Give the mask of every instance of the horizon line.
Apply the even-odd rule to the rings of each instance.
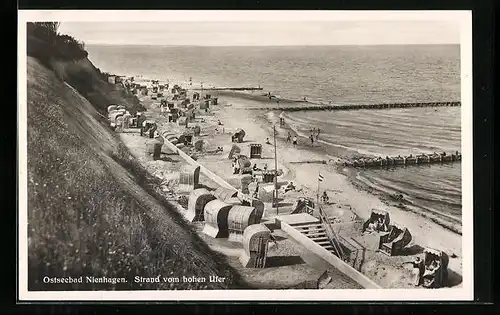
[[[434,46],[453,45],[460,46],[462,43],[415,43],[403,44],[397,43],[383,44],[385,43],[377,44],[328,44],[330,45],[320,44],[317,45],[313,44],[301,44],[279,45],[190,45],[192,44],[186,45],[180,44],[176,45],[170,44],[128,44],[106,43],[85,43],[85,46],[148,46],[171,47],[319,47],[342,46]]]

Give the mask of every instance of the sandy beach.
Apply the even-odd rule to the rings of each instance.
[[[289,213],[294,200],[299,197],[307,197],[316,200],[318,174],[321,173],[324,179],[320,186],[320,193],[327,191],[331,204],[349,206],[362,221],[368,219],[372,209],[389,210],[391,221],[408,228],[414,238],[409,246],[418,245],[419,250],[408,255],[397,259],[390,263],[397,272],[404,274],[404,267],[399,267],[402,263],[411,259],[411,255],[420,254],[423,246],[442,250],[450,256],[449,268],[452,272],[450,278],[454,278],[452,286],[461,286],[462,261],[461,236],[418,214],[401,209],[376,196],[353,185],[346,175],[337,170],[334,163],[346,153],[341,149],[326,152],[321,143],[315,142],[312,147],[309,140],[299,136],[297,148],[286,142],[288,131],[295,135],[293,130],[279,124],[279,113],[245,109],[268,101],[255,98],[237,98],[233,95],[226,97],[219,95],[220,105],[211,106],[208,113],[198,110],[196,122],[189,123],[190,127],[197,125],[201,127],[201,135],[192,140],[204,139],[204,151],[210,151],[220,146],[224,149],[223,153],[214,154],[206,153],[196,153],[198,162],[229,182],[233,182],[231,163],[227,156],[232,146],[230,136],[238,127],[246,131],[245,142],[236,144],[241,148],[241,154],[249,156],[249,143],[262,143],[262,158],[250,160],[261,169],[266,163],[269,169],[274,169],[273,123],[276,127],[277,153],[278,169],[284,171],[278,180],[280,187],[291,180],[298,189],[285,194],[280,190],[280,202],[278,211],[267,202],[264,218],[269,220],[280,214]],[[157,103],[146,96],[141,96],[140,100],[148,109],[147,115],[159,120],[159,130],[182,131],[176,124],[164,123],[165,118],[160,115]],[[374,272],[371,277],[386,287],[396,287],[395,282],[401,287],[401,281],[391,280]],[[265,144],[266,138],[270,140],[271,144]],[[326,212],[335,207],[325,207]],[[222,125],[218,125],[219,119]],[[320,161],[325,161],[323,165]]]

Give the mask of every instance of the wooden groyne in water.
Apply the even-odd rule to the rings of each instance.
[[[461,101],[455,101],[453,102],[431,102],[409,103],[391,103],[369,104],[343,104],[321,105],[288,106],[279,104],[272,106],[268,106],[245,108],[247,110],[269,110],[292,111],[310,111],[314,110],[317,111],[322,110],[326,111],[347,110],[376,109],[408,108],[427,107],[456,107],[461,106]]]
[[[232,91],[252,91],[263,90],[263,88],[261,87],[213,87],[211,88],[190,88],[191,90],[216,91],[225,91],[223,90]]]
[[[411,155],[407,156],[388,157],[382,158],[381,157],[375,158],[361,158],[343,162],[343,165],[347,167],[366,168],[384,167],[413,165],[426,164],[448,163],[450,162],[461,161],[461,154],[457,151],[451,154],[447,154],[444,152],[440,154],[436,153],[432,154],[422,154],[414,156]]]

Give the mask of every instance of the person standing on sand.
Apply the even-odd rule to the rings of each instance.
[[[291,140],[291,134],[289,131],[287,137],[286,141],[288,144]]]
[[[296,147],[297,143],[297,138],[298,137],[294,136],[292,142],[294,147]]]
[[[311,146],[315,145],[314,144],[314,137],[312,133],[310,136]]]
[[[316,139],[317,140],[318,140],[320,132],[320,131],[319,127],[317,130]]]

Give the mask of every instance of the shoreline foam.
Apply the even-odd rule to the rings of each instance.
[[[325,178],[320,189],[329,191],[330,198],[341,204],[348,204],[352,206],[354,212],[363,219],[368,219],[372,208],[387,209],[391,214],[391,220],[409,228],[413,235],[415,243],[425,247],[438,248],[446,252],[451,256],[462,257],[461,236],[450,229],[423,216],[410,211],[401,209],[393,205],[388,204],[381,198],[353,184],[346,175],[336,171],[331,165],[307,163],[297,167],[290,165],[292,160],[297,160],[293,156],[300,152],[302,160],[320,160],[325,157],[323,149],[316,147],[311,147],[303,144],[296,148],[287,145],[283,138],[285,131],[277,127],[278,134],[277,138],[278,158],[278,168],[285,168],[289,170],[284,174],[283,179],[292,180],[298,187],[303,188],[303,195],[316,196],[317,175],[319,171]],[[257,138],[264,140],[267,136],[272,140],[272,125],[262,112],[236,110],[232,108],[224,108],[225,116],[241,117],[245,116],[245,127],[248,135],[252,140],[256,139],[256,133],[260,134]],[[450,260],[450,269],[460,274],[462,262],[460,258]],[[255,125],[252,129],[248,129],[251,123]],[[232,122],[233,126],[242,125]],[[335,160],[335,154],[333,154],[333,160]],[[242,104],[234,106],[245,106]]]
[[[461,243],[461,236],[433,219],[389,204],[383,198],[353,183],[349,177],[333,167],[332,162],[345,155],[354,153],[346,149],[337,147],[325,153],[325,148],[317,146],[310,147],[305,139],[299,139],[299,145],[296,149],[285,143],[286,133],[291,130],[289,125],[284,128],[277,127],[278,169],[284,169],[283,180],[292,180],[298,188],[302,188],[305,195],[312,196],[316,195],[317,175],[320,171],[325,178],[322,189],[328,191],[332,200],[340,204],[350,204],[357,215],[364,219],[368,218],[373,208],[386,209],[391,213],[391,220],[407,227],[413,232],[415,244],[440,249],[456,259],[450,260],[449,268],[458,274],[462,274]],[[247,142],[258,142],[263,143],[266,138],[273,139],[273,124],[279,121],[279,114],[275,111],[264,111],[246,110],[251,102],[260,103],[259,97],[238,98],[233,95],[228,97],[220,97],[221,106],[215,106],[215,116],[208,120],[205,128],[216,128],[215,120],[219,117],[223,122],[227,133],[238,128],[242,128],[247,131]],[[298,152],[303,161],[319,160],[327,158],[329,163],[325,164],[314,163],[302,164],[299,168],[291,165]],[[274,163],[269,161],[271,168]],[[226,102],[232,105],[224,106]]]

